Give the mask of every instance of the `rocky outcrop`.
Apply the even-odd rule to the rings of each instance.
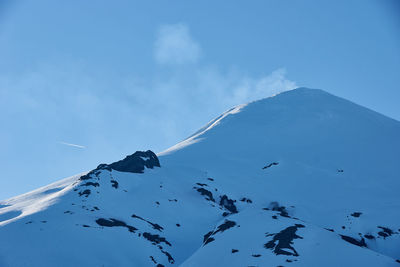
[[[84,175],[80,177],[80,180],[88,180],[98,176],[102,170],[107,170],[109,171],[114,170],[122,172],[140,173],[144,172],[145,167],[152,169],[155,167],[161,167],[159,160],[155,153],[150,150],[145,151],[136,151],[134,154],[126,156],[123,160],[118,161],[111,164],[101,164],[95,169]],[[117,187],[117,185],[113,183],[113,187]]]
[[[145,167],[151,169],[155,167],[160,167],[160,163],[155,153],[149,150],[145,151],[137,151],[133,154],[126,157],[122,160],[113,163],[108,166],[112,169],[123,172],[142,173],[143,173]]]

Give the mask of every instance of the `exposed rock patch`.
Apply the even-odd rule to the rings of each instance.
[[[130,217],[134,218],[144,221],[149,224],[154,228],[152,229],[155,229],[161,232],[164,228],[159,225],[143,218],[134,214]]]
[[[201,188],[197,187],[194,187],[195,190],[196,188],[196,192],[197,191],[202,195],[206,196],[206,200],[208,200],[214,202],[215,202],[215,200],[212,193],[208,190],[200,187]]]
[[[86,189],[86,190],[79,192],[79,196],[83,196],[87,197],[91,194],[91,190],[90,189]]]
[[[213,231],[211,231],[204,235],[203,240],[203,246],[215,240],[213,237],[214,236],[219,232],[221,233],[230,228],[234,227],[236,224],[236,222],[228,220],[225,220],[225,222],[217,227],[217,229]]]
[[[136,229],[137,231],[138,229],[132,226],[128,225],[124,222],[116,219],[111,218],[109,219],[100,218],[96,220],[96,222],[97,224],[104,227],[124,227],[128,229],[131,232],[135,233]]]
[[[152,242],[156,244],[163,243],[167,244],[167,245],[171,246],[171,242],[170,244],[165,238],[160,236],[156,234],[153,235],[153,234],[146,232],[144,232],[143,235],[143,237]]]
[[[262,169],[266,169],[271,167],[274,166],[278,165],[280,163],[276,162],[273,162],[263,167]]]
[[[302,239],[302,237],[297,235],[296,232],[299,228],[304,228],[305,226],[300,224],[296,224],[293,226],[287,227],[287,228],[279,232],[280,233],[272,234],[274,238],[263,246],[267,249],[272,249],[273,251],[276,255],[280,255],[299,256],[299,255],[293,246],[292,246],[294,242],[292,241],[295,239]],[[267,234],[267,236],[271,236],[271,234]]]
[[[378,232],[378,235],[384,238],[385,239],[387,237],[392,236],[395,232],[389,228],[387,227],[379,226],[377,227],[383,230],[383,231]]]
[[[219,205],[222,207],[223,207],[232,213],[236,213],[238,212],[236,207],[234,203],[235,201],[231,199],[230,199],[225,195],[223,195],[220,199]]]
[[[83,181],[93,179],[99,180],[99,175],[103,169],[109,171],[114,170],[122,172],[140,173],[144,172],[145,167],[151,169],[155,167],[160,167],[160,163],[158,158],[155,153],[150,150],[147,151],[137,151],[133,154],[126,157],[122,160],[115,162],[111,164],[101,164],[97,166],[97,168],[80,177],[79,180]],[[93,186],[97,187],[100,184],[92,182],[87,182],[82,186]],[[118,188],[118,182],[112,179],[111,183],[114,188]]]
[[[243,198],[240,199],[240,201],[250,203],[252,203],[252,200],[248,198],[243,197]]]
[[[84,184],[81,185],[84,186],[92,186],[96,187],[100,186],[99,183],[95,182],[87,182]]]
[[[122,160],[113,163],[109,165],[110,168],[121,172],[142,173],[143,173],[145,167],[151,169],[155,167],[160,167],[160,163],[158,158],[155,153],[149,150],[145,151],[137,151],[133,154],[128,156]]]
[[[111,180],[112,187],[115,187],[113,188],[118,189],[119,185],[119,183],[115,180]]]
[[[370,240],[376,239],[375,238],[373,235],[369,234],[365,234],[364,237]]]
[[[367,247],[366,242],[365,244],[365,239],[363,238],[360,239],[362,240],[358,240],[354,238],[348,236],[342,235],[340,235],[342,239],[354,245],[362,247]]]
[[[280,206],[278,202],[274,201],[275,202],[271,202],[268,208],[264,208],[262,209],[267,210],[278,211],[280,216],[285,217],[291,218],[290,217],[287,210],[285,206]]]

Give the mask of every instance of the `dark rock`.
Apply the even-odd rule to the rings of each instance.
[[[87,182],[84,184],[81,185],[84,186],[92,186],[96,187],[100,186],[99,183],[95,182]]]
[[[133,154],[128,156],[122,160],[115,162],[111,164],[101,164],[97,166],[97,168],[84,175],[78,179],[82,181],[96,178],[99,179],[99,175],[101,172],[101,170],[105,170],[109,171],[114,170],[122,172],[143,173],[145,167],[149,168],[160,167],[159,159],[157,157],[152,151],[149,150],[145,152],[143,151],[137,151]]]
[[[108,166],[112,169],[115,170],[122,172],[143,173],[145,167],[149,168],[160,167],[159,159],[157,158],[156,154],[149,150],[145,151],[147,152],[141,151],[137,151],[133,154],[128,156],[122,160],[113,163]]]
[[[374,236],[369,234],[365,234],[364,237],[371,240],[375,239],[375,237]]]
[[[115,180],[111,180],[112,187],[115,187],[113,188],[118,189],[119,185],[119,183]]]
[[[279,203],[274,201],[275,202],[271,202],[269,206],[269,209],[273,211],[279,211],[280,213],[279,215],[283,217],[287,217],[290,218],[286,209],[285,206],[280,206]]]
[[[79,192],[79,196],[85,195],[87,197],[91,194],[91,190],[89,189],[84,190],[83,192]]]
[[[252,200],[247,198],[243,198],[241,199],[240,200],[240,201],[250,203],[252,203]]]
[[[208,245],[206,244],[210,243],[215,240],[213,237],[211,237],[207,238],[208,239],[204,242],[203,246]]]
[[[385,238],[390,236],[394,234],[394,232],[390,229],[386,227],[380,226],[377,227],[383,230],[383,231],[378,232],[378,236],[379,235]]]
[[[144,221],[149,224],[154,228],[152,229],[155,229],[161,232],[164,228],[159,225],[143,218],[134,214],[130,217],[135,218],[136,218],[140,220]]]
[[[203,247],[204,246],[209,243],[215,240],[213,237],[210,237],[208,238],[204,241]]]
[[[221,233],[230,228],[234,227],[236,224],[236,222],[227,220],[225,220],[223,224],[219,225],[216,230],[208,232],[208,233],[204,235],[203,240],[203,246],[215,240],[212,236],[214,236],[216,233],[221,232]]]
[[[203,183],[196,183],[197,185],[202,186],[209,186],[207,184]]]
[[[299,256],[299,255],[295,249],[295,248],[291,246],[293,244],[293,240],[296,239],[302,239],[302,237],[297,235],[296,232],[299,228],[304,228],[305,226],[300,224],[296,224],[293,226],[291,226],[285,229],[274,235],[273,239],[263,246],[267,249],[274,249],[273,252],[277,255],[284,255]],[[292,252],[287,251],[287,250],[291,250]]]
[[[214,181],[214,179],[212,178],[207,178],[207,180]]]
[[[362,212],[353,212],[351,215],[351,216],[356,217],[360,217],[361,214],[362,216]]]
[[[274,166],[278,165],[280,163],[276,162],[272,162],[274,163],[271,163],[263,167],[262,169],[266,169],[271,167]]]
[[[360,239],[362,240],[358,240],[354,238],[348,236],[342,235],[340,235],[342,239],[354,245],[356,245],[362,247],[367,247],[366,242],[365,244],[365,239],[363,238]]]
[[[206,233],[203,238],[203,241],[204,245],[208,243],[207,240],[212,236],[210,235],[214,235],[212,234],[215,232],[211,231],[207,233]],[[210,243],[212,241],[211,239]]]
[[[164,243],[168,245],[171,246],[171,242],[170,244],[165,238],[160,236],[156,234],[154,235],[147,232],[144,232],[143,235],[143,237],[152,242],[157,243],[155,244]]]
[[[212,201],[215,202],[215,200],[211,192],[208,190],[207,189],[194,187],[194,189],[195,189],[202,195],[206,196],[206,200]]]
[[[384,238],[384,239],[389,236],[387,233],[381,231],[377,233],[379,234],[378,235]]]
[[[94,171],[95,175],[98,176],[100,170],[106,170],[111,171],[111,167],[107,164],[101,164],[99,165],[98,165],[96,169]]]
[[[169,262],[169,263],[174,264],[175,262],[175,260],[173,258],[167,251],[161,250],[162,253],[166,255]]]
[[[84,181],[82,180],[87,180],[95,178],[98,178],[99,175],[101,170],[106,170],[111,171],[111,168],[106,164],[100,164],[97,168],[87,173],[87,174],[80,177],[79,180]]]
[[[108,227],[126,227],[129,231],[134,233],[134,232],[138,229],[134,227],[126,224],[125,222],[111,218],[109,219],[100,218],[96,220],[96,223],[101,226]]]
[[[234,201],[230,199],[225,195],[223,195],[220,199],[219,205],[225,208],[231,212],[232,213],[236,213],[238,212],[236,206],[234,205]]]
[[[260,254],[253,254],[252,257],[260,257],[262,255]]]
[[[215,233],[219,232],[223,232],[228,229],[234,227],[236,224],[237,223],[233,221],[225,220],[225,222],[223,224],[219,225],[216,232]]]
[[[87,173],[89,174],[83,175],[78,179],[80,180],[84,181],[82,180],[87,180],[91,179],[91,175],[90,177],[91,172]]]
[[[231,253],[233,253],[231,254],[236,253],[240,251],[236,249],[232,249]]]

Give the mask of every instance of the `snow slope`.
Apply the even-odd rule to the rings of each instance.
[[[233,108],[211,122],[187,139],[156,156],[150,151],[135,154],[117,163],[102,165],[90,172],[71,177],[23,195],[0,202],[0,266],[234,266],[399,266],[400,252],[400,122],[320,90],[299,88],[278,95]]]

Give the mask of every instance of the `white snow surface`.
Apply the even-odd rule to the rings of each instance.
[[[0,267],[39,266],[222,266],[400,266],[400,122],[320,90],[300,88],[234,108],[211,122],[187,139],[158,155],[161,167],[145,168],[144,174],[102,169],[88,180],[81,180],[82,173],[22,195],[0,202]],[[100,221],[115,222],[111,228]]]

